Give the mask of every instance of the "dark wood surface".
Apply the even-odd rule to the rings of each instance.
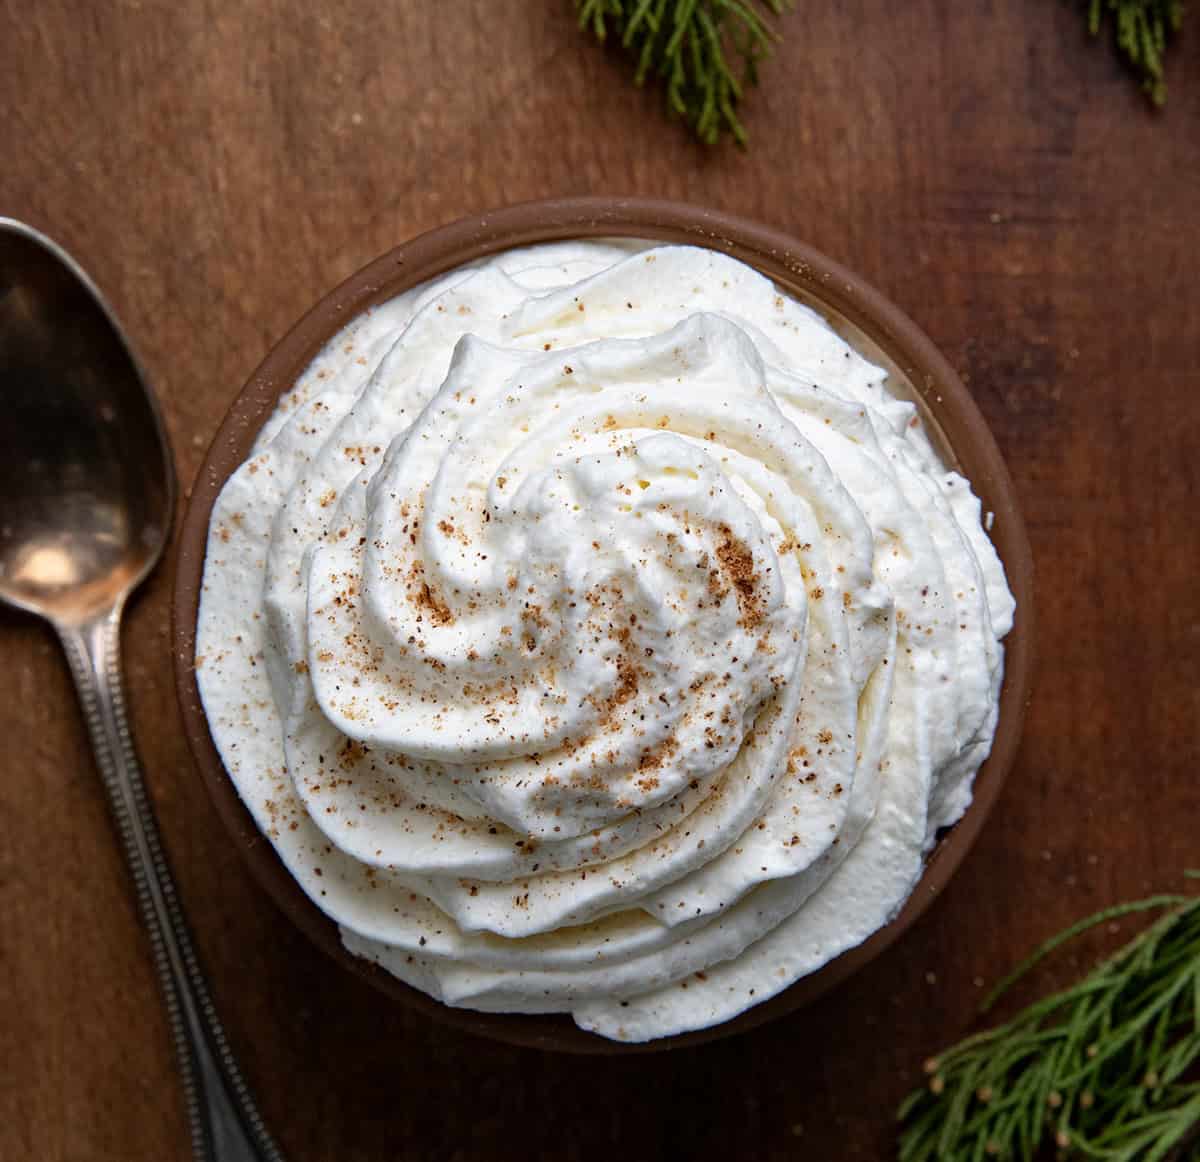
[[[967,378],[1010,463],[1025,509],[1039,569],[1039,679],[1021,757],[991,822],[950,888],[906,939],[812,1010],[724,1044],[670,1055],[610,1060],[552,1057],[477,1041],[396,1009],[309,947],[249,880],[200,788],[180,735],[167,654],[171,561],[149,583],[127,619],[126,671],[136,733],[184,899],[228,1029],[269,1122],[290,1159],[867,1159],[891,1156],[893,1108],[932,1051],[969,1029],[982,989],[1038,939],[1102,903],[1178,883],[1181,869],[1200,862],[1200,519],[1200,22],[1171,57],[1169,108],[1152,113],[1109,53],[1088,45],[1071,5],[1049,1],[802,4],[786,20],[787,39],[747,110],[752,150],[703,150],[659,116],[660,96],[627,87],[623,61],[579,37],[566,0],[391,3],[186,0],[0,0],[0,212],[27,220],[66,244],[110,295],[160,392],[185,486],[230,400],[271,343],[328,287],[396,242],[466,212],[542,195],[633,192],[681,198],[736,211],[788,230],[858,270],[918,319]],[[51,635],[30,619],[0,615],[0,835],[0,1158],[61,1160],[185,1158],[187,1147],[164,1018],[64,665]],[[1070,955],[1046,979],[1071,973]]]

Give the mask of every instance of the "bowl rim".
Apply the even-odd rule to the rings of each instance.
[[[520,1046],[583,1053],[617,1054],[683,1047],[747,1031],[815,1000],[880,954],[919,918],[943,889],[977,837],[1015,759],[1031,687],[1034,625],[1032,554],[1010,476],[985,419],[955,371],[917,324],[855,273],[786,233],[731,214],[649,197],[594,197],[536,200],[461,218],[402,243],[350,276],[322,298],[272,348],[234,400],[207,451],[193,483],[179,535],[172,602],[172,644],[176,688],[188,745],[214,807],[256,879],[295,925],[333,959],[405,1004],[462,1030]],[[858,338],[905,377],[994,520],[990,532],[1018,605],[1013,627],[1006,640],[1006,661],[994,747],[975,779],[973,799],[964,816],[938,840],[912,893],[891,922],[864,941],[774,997],[728,1021],[702,1030],[639,1044],[613,1042],[578,1028],[568,1015],[491,1014],[452,1009],[344,949],[336,925],[304,893],[260,831],[227,774],[209,732],[197,686],[194,663],[195,633],[211,509],[226,478],[242,463],[279,398],[329,339],[357,314],[439,274],[492,253],[541,242],[616,236],[704,246],[743,260],[804,301],[837,312],[858,331]]]

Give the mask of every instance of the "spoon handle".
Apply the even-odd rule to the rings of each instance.
[[[194,1155],[198,1162],[282,1162],[282,1156],[269,1136],[231,1052],[202,975],[159,838],[158,829],[135,754],[124,707],[119,659],[121,604],[82,626],[56,626],[68,657],[111,808],[135,885],[140,912],[149,934],[183,1081]]]

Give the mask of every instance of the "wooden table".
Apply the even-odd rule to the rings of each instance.
[[[168,659],[169,560],[131,611],[125,639],[135,729],[178,878],[225,1022],[270,1124],[290,1159],[850,1159],[889,1157],[894,1107],[930,1053],[969,1028],[982,988],[1041,937],[1103,903],[1179,883],[1200,831],[1200,373],[1200,19],[1170,59],[1170,106],[1155,114],[1064,2],[802,4],[786,20],[787,39],[747,110],[753,149],[703,150],[660,116],[660,95],[628,87],[624,62],[578,35],[567,0],[224,2],[217,0],[0,0],[0,102],[5,126],[0,209],[48,231],[77,255],[111,297],[160,392],[185,485],[230,400],[271,343],[327,288],[396,242],[467,212],[536,196],[624,191],[691,199],[780,225],[858,270],[919,320],[962,372],[995,430],[1024,502],[1039,568],[1040,678],[1021,758],[994,817],[949,890],[904,941],[813,1010],[721,1045],[671,1055],[609,1061],[552,1057],[474,1040],[392,1007],[308,946],[252,883],[217,823],[181,740]],[[0,1158],[57,1160],[185,1158],[186,1142],[171,1053],[145,946],[58,648],[40,624],[4,614],[0,874]],[[1045,980],[1072,972],[1070,955]]]

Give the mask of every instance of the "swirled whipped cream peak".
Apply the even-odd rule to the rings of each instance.
[[[424,284],[348,322],[286,394],[213,508],[198,627],[196,672],[215,744],[244,801],[302,888],[340,927],[346,947],[450,1005],[490,1011],[569,1012],[583,1029],[637,1042],[715,1025],[768,998],[886,925],[914,887],[936,832],[961,816],[993,737],[1012,598],[968,481],[941,463],[911,402],[890,395],[884,377],[815,314],[735,259],[700,248],[588,241],[509,251]]]

